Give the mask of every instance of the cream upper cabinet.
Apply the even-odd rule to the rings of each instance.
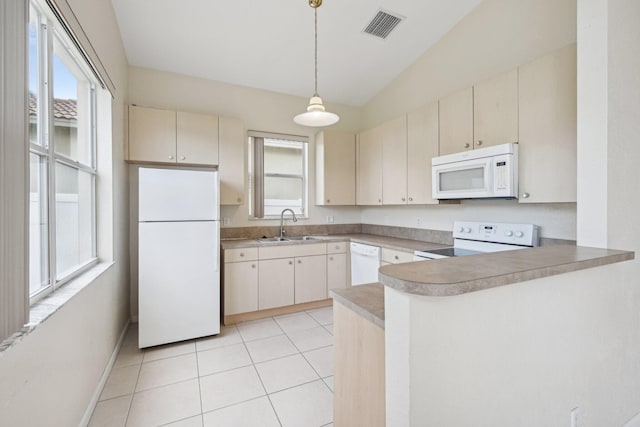
[[[577,141],[576,126],[577,114],[576,45],[572,44],[520,67],[519,72],[519,116],[520,130],[519,153],[519,203],[555,202],[576,202],[576,168],[577,156],[576,151]]]
[[[439,155],[444,155],[463,151],[473,149],[473,89],[470,87],[443,98],[439,101]]]
[[[155,109],[136,106],[129,106],[129,146],[128,161],[176,163],[176,115],[175,111]]]
[[[327,255],[315,255],[317,256],[299,257],[295,258],[295,304],[325,299],[327,298]]]
[[[172,164],[180,163],[198,165],[218,165],[218,117],[214,115],[188,113],[134,106],[129,106],[129,146],[128,161],[135,162],[165,163]]]
[[[381,129],[378,127],[360,133],[357,148],[357,191],[356,195],[357,205],[382,205],[382,146]]]
[[[218,165],[218,117],[210,115],[182,112],[177,112],[176,118],[177,122],[176,145],[177,162],[191,164]]]
[[[383,123],[377,128],[381,139],[382,149],[382,200],[384,205],[392,205],[407,204],[407,120],[406,115]]]
[[[474,149],[506,143],[518,142],[518,70],[516,69],[477,84],[473,87],[473,107]]]
[[[355,205],[356,201],[356,142],[355,133],[325,130],[316,135],[315,139],[316,157],[316,205]]]
[[[407,119],[407,198],[408,204],[437,204],[438,201],[432,198],[432,186],[431,159],[439,155],[439,145],[438,104],[437,102],[408,114]]]
[[[246,136],[243,120],[233,118],[219,117],[219,167],[220,189],[220,205],[243,205],[245,197],[245,158]]]
[[[278,259],[260,260],[259,265],[259,276],[258,309],[261,310],[290,305],[294,304],[294,258],[280,258]]]

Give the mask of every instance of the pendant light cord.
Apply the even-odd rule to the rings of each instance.
[[[315,44],[315,52],[314,56],[315,62],[315,79],[314,96],[319,96],[318,93],[317,86],[318,88],[318,53],[317,55],[318,49],[317,24],[317,8],[318,7],[314,8],[314,30],[315,40],[314,38]]]

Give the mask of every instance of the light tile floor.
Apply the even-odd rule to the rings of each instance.
[[[199,339],[141,350],[137,346],[137,325],[131,326],[90,421],[90,426],[124,426],[223,427],[232,426],[317,427],[333,425],[333,321],[332,308],[328,307],[224,327],[218,336]]]

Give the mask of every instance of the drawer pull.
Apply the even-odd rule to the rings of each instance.
[[[293,264],[293,261],[289,261],[288,264],[291,265]]]
[[[245,255],[242,251],[240,254],[240,257],[244,257]]]
[[[396,255],[393,257],[397,260],[399,260],[399,256],[397,255]]]
[[[300,260],[298,260],[297,263],[300,264],[303,262]]]
[[[254,264],[251,265],[252,268],[256,268],[256,265]]]

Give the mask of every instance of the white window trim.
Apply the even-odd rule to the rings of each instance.
[[[39,100],[47,114],[37,114],[37,129],[46,130],[38,132],[38,143],[28,142],[29,151],[45,158],[47,165],[47,211],[48,233],[46,242],[48,259],[47,284],[32,294],[28,290],[29,302],[32,306],[50,295],[62,286],[83,275],[98,264],[97,249],[97,214],[96,210],[97,176],[97,132],[96,128],[97,98],[94,87],[102,82],[96,82],[89,64],[83,64],[84,56],[72,54],[71,49],[79,47],[77,43],[68,39],[68,32],[59,31],[61,26],[64,31],[64,25],[56,21],[55,13],[49,11],[35,0],[28,3],[42,16],[38,30],[38,43],[46,45],[46,54],[38,53],[37,67],[39,76],[46,76],[39,79]],[[77,161],[55,151],[55,144],[51,136],[54,135],[53,98],[53,73],[52,63],[54,36],[63,45],[64,51],[63,55],[68,56],[89,81],[93,82],[94,88],[91,89],[90,100],[92,107],[90,119],[90,136],[92,143],[89,165]],[[55,168],[58,163],[90,175],[92,180],[91,199],[91,256],[67,275],[58,278],[56,251],[56,193]],[[41,55],[46,55],[46,60],[42,61]],[[43,143],[48,139],[48,147]],[[30,285],[26,282],[27,290]]]
[[[249,206],[249,221],[268,220],[280,220],[280,215],[265,215],[262,211],[260,216],[255,215],[257,201],[261,199],[264,203],[263,187],[258,188],[255,183],[262,183],[262,177],[257,181],[256,176],[284,177],[289,178],[301,178],[303,181],[303,190],[302,213],[296,215],[298,219],[308,219],[309,190],[308,155],[308,137],[303,136],[273,133],[248,130],[249,156],[249,185],[251,194]],[[263,168],[264,156],[263,151],[263,147],[259,148],[254,142],[256,138],[282,140],[303,143],[303,168],[302,175],[298,175],[274,173],[265,174]]]

